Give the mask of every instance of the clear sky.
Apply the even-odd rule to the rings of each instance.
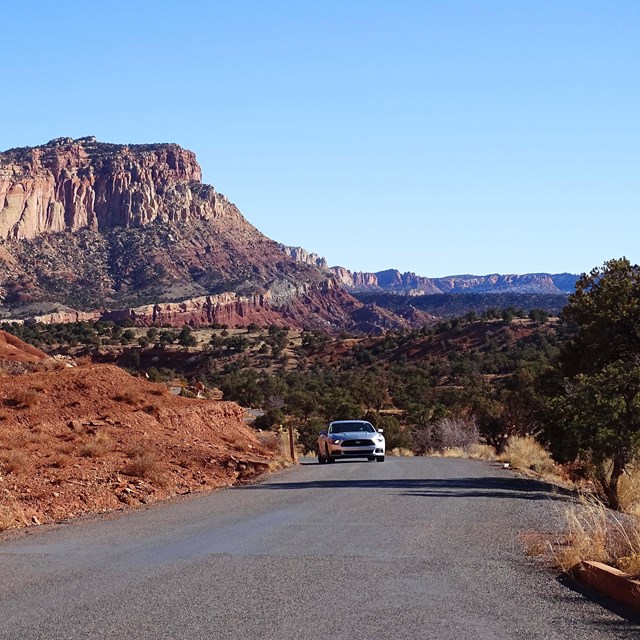
[[[622,254],[640,263],[640,2],[636,0],[431,1],[427,0],[220,0],[216,1],[114,0],[107,2],[8,2],[2,7],[0,149],[40,144],[56,137],[95,135],[100,141],[124,143],[175,142],[196,152],[205,179],[237,204],[249,221],[275,240],[323,254],[331,264],[369,272],[393,267],[429,276],[469,273],[582,272]]]

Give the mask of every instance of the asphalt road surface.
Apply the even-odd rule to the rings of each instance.
[[[453,459],[388,458],[384,464],[345,460],[332,465],[307,464],[281,473],[260,484],[211,493],[108,518],[97,518],[35,531],[0,542],[0,638],[127,639],[193,638],[222,639],[432,639],[436,640],[640,638],[640,624],[629,612],[603,600],[595,601],[558,579],[557,574],[526,554],[527,534],[556,527],[569,498],[549,493],[544,486],[485,463]]]

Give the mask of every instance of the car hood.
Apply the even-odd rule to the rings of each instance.
[[[382,434],[374,433],[352,432],[345,432],[347,433],[331,434],[330,433],[330,437],[336,438],[337,437],[344,440],[359,439],[374,439],[378,435]]]

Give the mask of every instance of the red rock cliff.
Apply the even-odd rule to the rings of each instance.
[[[237,220],[242,219],[239,211],[212,187],[201,184],[201,170],[193,153],[174,144],[140,145],[120,145],[99,143],[92,137],[76,139],[59,138],[40,147],[13,149],[0,154],[0,239],[32,238],[41,233],[61,231],[74,231],[85,228],[98,230],[116,226],[140,227],[159,218],[170,221],[180,221],[195,217],[208,219],[224,217]]]

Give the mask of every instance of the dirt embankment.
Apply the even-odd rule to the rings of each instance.
[[[170,396],[164,386],[133,377],[117,367],[106,365],[89,365],[79,367],[0,377],[0,529],[57,521],[91,512],[100,512],[147,503],[171,496],[209,489],[247,480],[268,470],[276,457],[277,442],[267,434],[257,433],[243,425],[243,409],[233,403]]]

